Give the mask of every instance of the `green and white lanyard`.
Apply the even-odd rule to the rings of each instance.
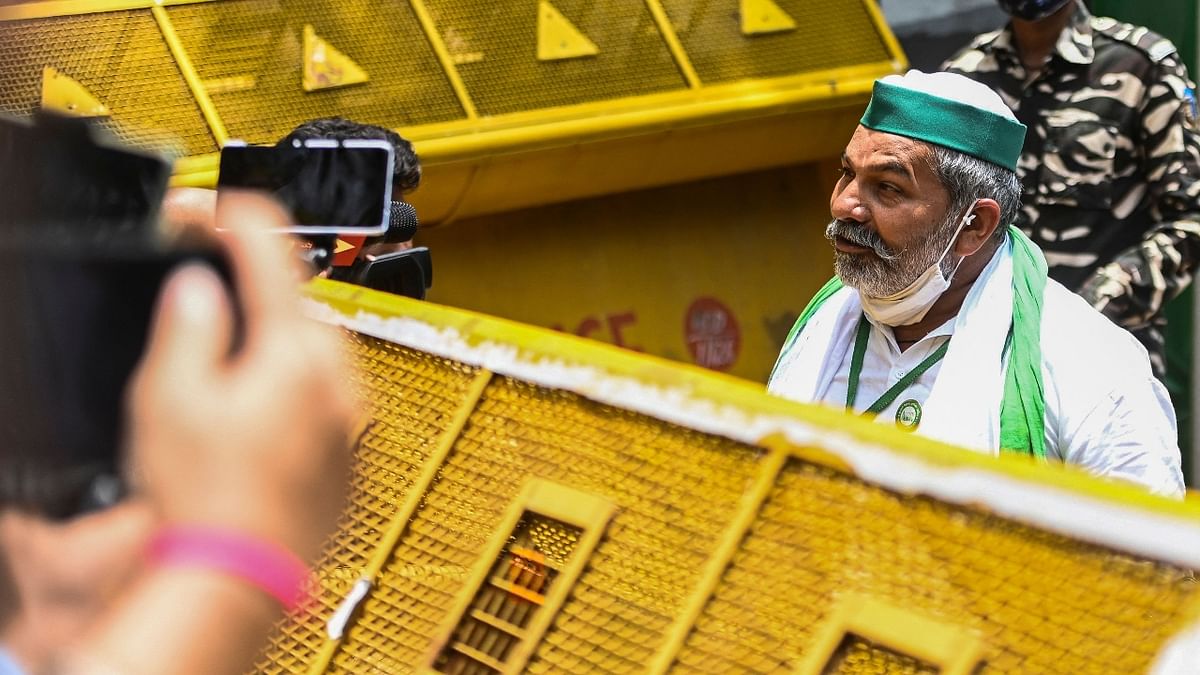
[[[1017,227],[1010,225],[1007,234],[1013,245],[1013,320],[1006,352],[1010,355],[1004,376],[1004,390],[1000,419],[1000,452],[1028,455],[1044,461],[1047,456],[1044,436],[1045,414],[1044,388],[1041,369],[1042,361],[1040,338],[1043,295],[1047,279],[1047,266],[1043,254]],[[805,325],[827,300],[844,287],[836,275],[826,283],[810,301],[789,333],[776,368],[784,361],[783,355],[792,349]],[[848,398],[856,394],[858,377],[854,374]],[[864,337],[862,347],[855,346],[865,355],[866,341]],[[859,334],[868,335],[869,331],[860,325]],[[915,411],[915,422],[919,422],[920,412],[919,408]],[[943,356],[948,343],[937,351]],[[904,411],[905,402],[898,411],[898,417]]]
[[[891,387],[861,415],[866,416],[874,416],[886,409],[906,390],[933,366],[944,358],[948,350],[950,340],[947,340],[906,375]],[[846,406],[848,412],[853,412],[865,356],[870,336],[870,324],[865,315],[860,318],[854,346],[848,382]]]

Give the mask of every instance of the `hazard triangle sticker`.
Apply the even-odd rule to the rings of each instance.
[[[44,67],[40,103],[42,109],[49,110],[72,116],[83,117],[109,117],[112,112],[79,82],[51,67]]]
[[[797,29],[797,22],[773,0],[740,0],[741,30],[744,35],[760,35],[790,31]]]
[[[352,60],[324,39],[317,35],[311,25],[304,25],[304,56],[303,87],[306,92],[342,87],[367,82],[369,78],[368,74]]]
[[[596,55],[600,52],[597,46],[565,17],[547,0],[540,0],[538,12],[538,59],[544,61],[563,60]]]

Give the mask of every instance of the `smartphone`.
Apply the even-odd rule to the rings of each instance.
[[[161,286],[172,270],[186,261],[208,264],[229,280],[223,255],[211,250],[171,250],[161,238],[157,218],[171,168],[162,156],[118,146],[97,133],[87,121],[39,114],[30,120],[0,119],[0,218],[0,439],[0,506],[16,506],[57,519],[109,504],[120,496],[121,449],[128,438],[125,399],[130,379],[143,353]]]
[[[394,158],[392,145],[385,140],[365,139],[336,140],[328,139],[308,139],[268,146],[251,146],[239,141],[230,141],[221,151],[218,179],[218,193],[232,189],[256,190],[272,194],[288,209],[294,222],[289,232],[305,235],[329,234],[372,235],[383,234],[387,229],[390,215],[392,179]]]

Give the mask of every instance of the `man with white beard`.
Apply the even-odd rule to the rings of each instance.
[[[1168,394],[1152,375],[1146,351],[1136,340],[1056,282],[1048,279],[1043,253],[1011,224],[1020,206],[1021,185],[1015,171],[1026,131],[995,92],[958,74],[911,72],[875,82],[872,100],[842,156],[841,176],[831,196],[832,221],[825,232],[835,248],[835,276],[809,303],[786,340],[768,385],[772,393],[798,401],[826,403],[944,442],[988,453],[1017,453],[1045,461],[1069,462],[1096,474],[1135,482],[1161,494],[1179,495],[1184,491],[1174,416]]]

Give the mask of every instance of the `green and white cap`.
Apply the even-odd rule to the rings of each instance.
[[[1018,121],[999,95],[986,86],[961,75],[942,72],[928,74],[913,69],[906,74],[888,76],[875,82],[871,101],[859,123],[870,129],[903,136],[949,148],[1014,171],[1020,156],[1027,127]]]

